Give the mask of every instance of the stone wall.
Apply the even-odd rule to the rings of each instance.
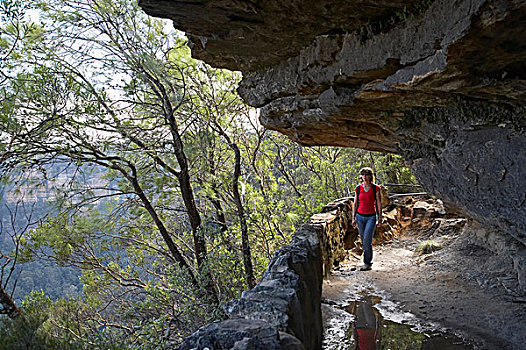
[[[244,292],[240,298],[229,303],[225,309],[229,318],[224,321],[215,322],[200,329],[191,336],[185,339],[179,350],[202,349],[237,349],[259,349],[263,350],[282,349],[299,349],[312,350],[321,348],[322,338],[321,294],[323,277],[345,256],[344,239],[351,230],[350,219],[351,199],[347,198],[330,203],[324,208],[322,214],[317,214],[295,234],[290,245],[284,247],[276,252],[259,283],[252,289]]]
[[[358,232],[351,227],[351,216],[352,198],[343,198],[328,204],[295,234],[290,245],[284,247],[276,252],[261,280],[253,289],[244,292],[240,298],[229,303],[225,308],[228,320],[215,322],[202,328],[184,341],[180,350],[201,349],[234,349],[238,350],[251,349],[304,349],[321,349],[322,339],[321,300],[322,280],[346,257],[346,250],[354,247]],[[446,208],[442,201],[425,197],[408,197],[385,204],[383,212],[383,225],[377,231],[375,238],[376,243],[389,240],[403,232],[417,231],[430,237],[448,235],[462,231],[468,220],[458,216],[452,208]],[[511,256],[514,269],[517,273],[518,290],[526,284],[525,256],[517,243],[510,237],[486,229],[476,221],[470,220],[469,230],[464,230],[469,239],[478,242],[498,254],[504,250],[508,250],[507,256]]]

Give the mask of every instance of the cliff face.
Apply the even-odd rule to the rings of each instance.
[[[238,91],[248,104],[261,108],[261,120],[267,128],[277,130],[305,145],[340,145],[401,154],[408,160],[414,173],[427,190],[465,210],[473,218],[508,233],[522,246],[526,246],[526,37],[526,3],[522,0],[453,0],[386,1],[304,0],[278,1],[206,0],[196,1],[140,0],[140,4],[149,14],[173,19],[175,27],[187,32],[194,56],[214,66],[242,70],[244,77]]]

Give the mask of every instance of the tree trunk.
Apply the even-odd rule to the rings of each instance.
[[[232,182],[232,190],[238,217],[240,221],[240,225],[242,240],[242,249],[246,281],[249,288],[253,288],[255,285],[255,279],[253,269],[248,233],[248,228],[243,205],[239,191],[239,178],[241,174],[241,156],[239,148],[235,142],[232,142],[228,135],[216,121],[214,121],[215,128],[218,132],[226,141],[234,152],[235,158],[235,164]]]
[[[160,233],[168,247],[169,250],[174,258],[182,269],[187,271],[195,287],[199,289],[199,284],[191,268],[186,261],[178,249],[171,237],[167,229],[162,221],[159,217],[155,209],[147,197],[144,193],[137,180],[136,177],[129,178],[135,191],[159,230]]]
[[[189,170],[186,156],[184,152],[184,147],[178,130],[176,121],[170,108],[166,120],[169,124],[173,142],[174,150],[180,169],[179,175],[177,176],[185,208],[189,218],[191,226],[194,244],[195,253],[198,267],[200,271],[204,270],[207,257],[206,242],[201,229],[201,217],[196,205],[190,179]],[[205,277],[205,286],[207,294],[211,303],[218,303],[218,298],[211,271],[207,269]]]
[[[0,305],[2,305],[2,310],[0,310],[0,313],[5,314],[9,317],[9,318],[14,319],[20,316],[21,312],[12,298],[5,290],[1,284],[0,287]]]
[[[221,204],[219,193],[217,186],[214,182],[212,185],[212,190],[216,198],[211,197],[209,198],[216,211],[217,220],[220,225],[220,231],[222,235],[227,231],[227,227],[225,214]],[[214,152],[209,150],[214,149],[211,141],[208,146],[207,159],[208,157],[208,163],[210,167],[210,173],[214,178],[216,175],[216,167],[214,157]]]
[[[202,234],[199,229],[201,224],[201,220],[199,212],[196,205],[190,179],[188,165],[186,156],[184,152],[184,146],[180,137],[175,118],[170,114],[167,119],[170,125],[175,155],[177,159],[180,169],[178,177],[179,184],[183,200],[187,214],[188,214],[193,234],[194,246],[198,267],[201,268],[206,261],[207,256],[206,243]]]
[[[231,142],[230,146],[233,150],[235,154],[235,167],[233,177],[232,188],[238,217],[240,221],[241,234],[242,238],[242,249],[246,280],[249,288],[253,288],[255,285],[255,280],[251,258],[251,254],[248,233],[248,229],[244,212],[244,209],[239,191],[239,179],[241,172],[241,156],[237,144]]]

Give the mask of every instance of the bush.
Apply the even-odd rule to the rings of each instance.
[[[429,254],[442,248],[442,244],[434,240],[427,240],[418,244],[416,248],[415,247],[415,252],[419,253],[420,255]]]

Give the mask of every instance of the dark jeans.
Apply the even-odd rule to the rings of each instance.
[[[372,264],[373,253],[372,248],[372,239],[375,231],[376,223],[376,215],[369,216],[365,216],[358,213],[356,215],[356,221],[358,229],[362,243],[363,253],[364,257],[363,258],[364,264],[368,265]]]

